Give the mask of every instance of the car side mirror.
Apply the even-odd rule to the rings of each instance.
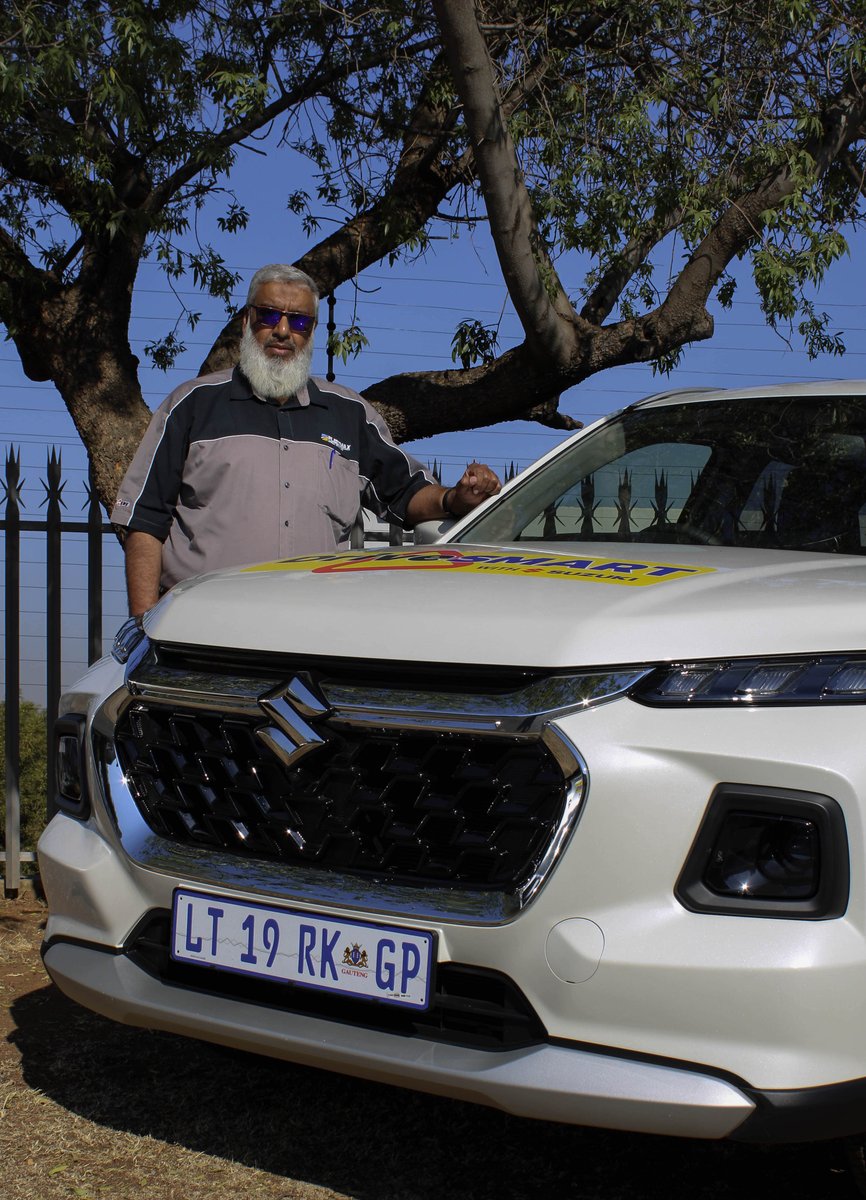
[[[457,523],[452,519],[446,519],[441,521],[435,520],[420,522],[414,526],[414,541],[415,545],[424,544],[431,544],[437,541],[447,533]]]

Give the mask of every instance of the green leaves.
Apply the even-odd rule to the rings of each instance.
[[[466,370],[480,362],[486,364],[493,361],[498,344],[498,332],[495,326],[486,326],[476,319],[465,319],[459,323],[452,339],[452,361],[460,362],[462,369]]]
[[[21,844],[23,849],[33,850],[45,824],[46,808],[46,773],[47,749],[46,712],[29,701],[21,700],[19,710],[19,781],[21,812]],[[6,702],[0,700],[0,777],[5,777],[5,736]],[[5,789],[0,795],[0,847],[5,848]]]
[[[172,331],[162,338],[152,340],[145,345],[145,352],[152,362],[154,366],[161,370],[166,371],[173,366],[178,356],[186,351],[186,345],[178,338],[176,331]]]
[[[777,221],[762,245],[752,256],[753,272],[764,310],[771,323],[778,320],[793,321],[798,313],[806,313],[806,328],[815,329],[809,301],[805,297],[805,287],[819,287],[829,266],[848,250],[847,241],[838,229],[818,230],[810,227],[798,229],[790,219],[783,228]],[[814,340],[816,346],[821,345],[821,338]]]
[[[188,260],[196,286],[205,288],[211,295],[222,298],[230,308],[233,290],[240,280],[240,274],[229,270],[225,265],[224,259],[210,246],[204,246],[198,253],[190,254]]]
[[[842,335],[829,329],[829,317],[826,312],[816,313],[810,302],[803,306],[806,315],[798,325],[798,331],[806,346],[809,357],[814,359],[822,353],[838,356],[844,354],[846,348]]]
[[[218,226],[223,232],[233,233],[246,228],[249,222],[249,211],[236,201],[234,200],[230,202],[228,210],[225,216],[216,217]]]
[[[655,300],[637,275],[641,262],[656,271],[666,261],[669,282],[740,199],[777,173],[788,181],[790,196],[765,214],[754,230],[756,276],[768,313],[786,317],[803,310],[802,284],[817,285],[845,247],[840,225],[863,218],[863,199],[851,185],[866,169],[862,140],[848,148],[849,171],[830,170],[817,185],[815,147],[825,135],[827,113],[851,79],[852,63],[862,59],[866,20],[862,6],[828,6],[809,1],[748,0],[735,6],[713,0],[699,6],[662,0],[649,4],[625,3],[611,6],[611,20],[589,36],[576,36],[587,6],[566,2],[545,7],[548,24],[524,22],[508,67],[515,84],[544,58],[550,64],[542,101],[525,107],[510,123],[523,171],[552,259],[575,252],[595,260],[583,293],[619,274],[618,315],[632,317]],[[720,302],[731,303],[731,283],[721,285]]]
[[[342,330],[334,330],[329,336],[327,346],[328,351],[345,364],[352,358],[358,357],[363,348],[369,345],[369,341],[361,328],[355,323]]]

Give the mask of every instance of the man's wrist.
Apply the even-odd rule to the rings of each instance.
[[[443,513],[447,516],[453,519],[459,519],[462,514],[457,513],[452,507],[452,503],[454,488],[448,488],[442,493],[441,502]]]

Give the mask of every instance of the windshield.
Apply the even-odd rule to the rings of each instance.
[[[866,396],[816,397],[668,402],[626,410],[582,438],[539,470],[531,473],[454,539],[457,543],[570,542],[610,541],[635,543],[708,544],[863,554],[866,549]]]

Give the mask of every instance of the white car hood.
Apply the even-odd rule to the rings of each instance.
[[[311,556],[206,575],[177,585],[145,618],[146,633],[156,641],[321,656],[555,667],[866,649],[866,559],[841,555],[703,547],[622,545],[613,542],[554,546],[493,547],[437,545]]]

